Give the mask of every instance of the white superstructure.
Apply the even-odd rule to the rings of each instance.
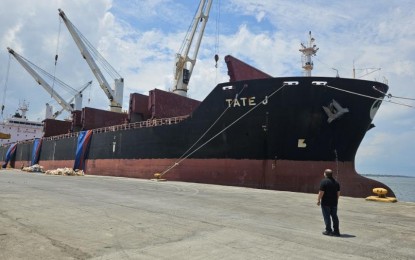
[[[24,101],[19,107],[20,114],[18,111],[11,117],[6,119],[2,122],[0,122],[0,145],[31,139],[37,138],[41,138],[43,135],[43,126],[42,122],[36,121],[29,121],[26,116],[26,112],[28,111],[28,104]]]

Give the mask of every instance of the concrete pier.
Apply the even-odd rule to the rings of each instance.
[[[415,259],[415,203],[389,203],[371,202],[356,198],[340,197],[339,212],[341,237],[322,236],[324,225],[320,207],[316,205],[317,194],[308,194],[168,181],[158,182],[149,180],[93,176],[52,176],[36,173],[28,173],[17,170],[0,170],[0,259],[239,259]]]

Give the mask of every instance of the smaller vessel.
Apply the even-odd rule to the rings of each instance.
[[[0,122],[0,145],[8,144],[30,139],[41,138],[43,135],[43,126],[42,122],[36,121],[30,121],[26,116],[28,109],[28,103],[24,100],[21,105],[20,103],[18,109],[14,115],[6,119],[2,122]]]

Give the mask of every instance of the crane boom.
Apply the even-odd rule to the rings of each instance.
[[[67,17],[64,12],[60,9],[58,9],[60,16],[65,24],[76,44],[80,51],[82,56],[86,61],[97,80],[100,86],[106,95],[110,102],[110,110],[116,112],[121,112],[122,108],[123,97],[124,79],[122,78],[114,79],[114,89],[111,88],[87,47],[78,30]]]
[[[7,48],[8,52],[12,55],[35,80],[38,84],[42,86],[62,107],[64,109],[69,112],[71,112],[75,109],[71,106],[72,105],[68,103],[59,95],[58,95],[56,91],[53,91],[53,88],[42,78],[22,56],[18,54],[12,49],[8,47]]]
[[[186,36],[180,52],[176,54],[176,58],[174,76],[174,81],[173,92],[182,96],[186,96],[188,88],[187,88],[193,69],[195,65],[197,56],[201,42],[204,32],[209,16],[210,9],[212,4],[212,0],[201,0],[198,9],[194,18],[192,22],[191,29]],[[193,52],[191,56],[189,56],[190,51],[192,47],[193,47]],[[196,39],[195,45],[192,46],[195,35]],[[201,26],[198,31],[199,24]]]
[[[67,103],[69,103],[71,104],[74,100],[75,102],[74,110],[79,111],[82,109],[82,92],[88,87],[92,84],[92,81],[88,81],[75,95],[75,96],[70,99]],[[54,113],[52,117],[55,118],[59,116],[65,109],[63,107],[62,109]]]

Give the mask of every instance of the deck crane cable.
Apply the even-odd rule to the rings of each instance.
[[[219,59],[219,44],[220,26],[220,0],[216,1],[216,21],[215,38],[215,68],[218,68],[218,64],[217,63]]]
[[[269,99],[286,86],[285,82],[283,85],[269,95],[265,96],[263,100],[243,114],[220,131],[214,135],[212,137],[182,158],[170,166],[164,171],[160,174],[158,178],[160,178],[169,171],[180,164],[183,161],[203,147],[214,139],[246,116],[261,105],[263,104],[263,105],[267,104]],[[193,147],[203,136],[202,137],[198,139],[194,145],[191,146]],[[209,129],[211,129],[213,125],[212,126],[202,135],[205,135]],[[215,125],[219,118],[214,122]],[[224,113],[223,113],[219,116],[222,117]],[[188,151],[191,149],[190,147]],[[226,108],[225,111],[227,110]]]
[[[71,112],[75,110],[81,110],[82,106],[82,93],[83,89],[78,91],[74,89],[57,78],[34,64],[25,58],[18,54],[12,49],[8,47],[8,51],[33,78],[37,84],[50,94],[51,94],[54,100],[66,111]],[[64,99],[57,91],[53,91],[49,82],[52,80],[56,83],[54,84],[56,85],[60,84],[61,87],[71,91],[74,93],[74,97],[75,105],[71,104]],[[51,116],[55,118],[61,114],[58,112]],[[48,77],[48,79],[45,78]]]
[[[27,59],[22,56],[19,55],[21,59],[23,59],[26,63],[30,64],[30,66],[40,74],[52,80],[57,84],[68,91],[75,93],[75,94],[79,92],[78,91],[54,76],[55,75],[52,75],[43,69],[39,67]]]
[[[102,67],[113,79],[118,78],[122,78],[121,76],[110,64],[98,51],[87,39],[79,30],[78,28],[69,21],[66,22],[70,22],[77,33],[85,44],[88,49],[95,60],[100,63]]]
[[[192,21],[189,25],[188,30],[187,29],[186,35],[184,39],[178,52],[179,53],[183,53],[185,46],[186,48],[187,42],[191,41],[190,40],[189,38],[190,36],[192,27],[193,23],[193,22],[197,17],[197,8],[196,10],[193,17]],[[203,3],[199,3],[200,6]]]
[[[219,0],[217,1],[216,2],[216,23],[215,42],[215,57],[214,55],[215,63],[215,82],[217,85],[218,79],[218,69],[219,51],[219,44],[220,26],[220,0]]]
[[[68,95],[74,95],[76,94],[80,91],[74,88],[73,88],[58,78],[57,78],[53,75],[49,73],[21,55],[15,53],[15,55],[17,55],[28,64],[30,65],[30,67],[36,71],[42,76],[50,81],[52,81],[54,85],[58,86],[66,91]],[[54,98],[50,100],[54,101]],[[47,102],[51,104],[51,101]],[[66,98],[64,97],[62,96],[62,98]],[[53,88],[52,91],[54,91]],[[52,94],[51,97],[53,97]]]
[[[59,19],[58,34],[57,43],[55,55],[55,67],[56,67],[58,59],[59,44],[60,40],[61,27],[61,23],[62,23],[61,19]]]
[[[53,82],[52,80],[52,92],[54,91],[55,79],[57,65],[58,57],[59,44],[60,40],[61,27],[61,23],[62,23],[61,19],[59,19],[58,32],[56,48],[55,56],[54,61]],[[52,98],[52,93],[51,96]]]
[[[95,61],[97,61],[101,64],[102,68],[104,68],[112,78],[121,78],[121,77],[118,73],[93,46],[87,39],[79,30],[73,23],[68,20],[76,31],[77,33],[85,44]],[[88,93],[88,104],[90,104],[91,100],[91,93],[92,87],[90,87]],[[60,16],[60,20],[62,23],[62,19]]]
[[[84,44],[85,44],[91,55],[94,59],[96,61],[101,65],[101,68],[105,70],[113,79],[118,78],[122,78],[120,75],[110,64],[98,51],[87,39],[80,31],[70,20],[66,20],[66,22],[71,24],[71,25],[79,36]],[[61,17],[60,18],[61,23],[63,21]]]
[[[90,86],[92,85],[92,80],[86,83],[77,90],[76,91],[80,93],[81,93],[85,90]],[[65,99],[70,99],[66,102],[68,103],[70,103],[74,102],[75,98],[74,95],[71,99],[67,98]],[[58,115],[62,113],[62,112],[66,109],[62,108],[56,112],[54,113],[57,114],[58,114]],[[50,103],[55,100],[53,99],[51,99],[51,100],[46,103]],[[64,98],[62,94],[63,99]]]
[[[6,70],[6,75],[5,79],[3,95],[2,101],[1,112],[2,117],[3,115],[4,110],[5,106],[5,103],[7,88],[9,74],[10,66],[11,54],[9,54],[9,58],[8,63]]]
[[[88,93],[88,104],[90,104],[91,100],[91,92],[92,88],[93,87],[89,88]]]

